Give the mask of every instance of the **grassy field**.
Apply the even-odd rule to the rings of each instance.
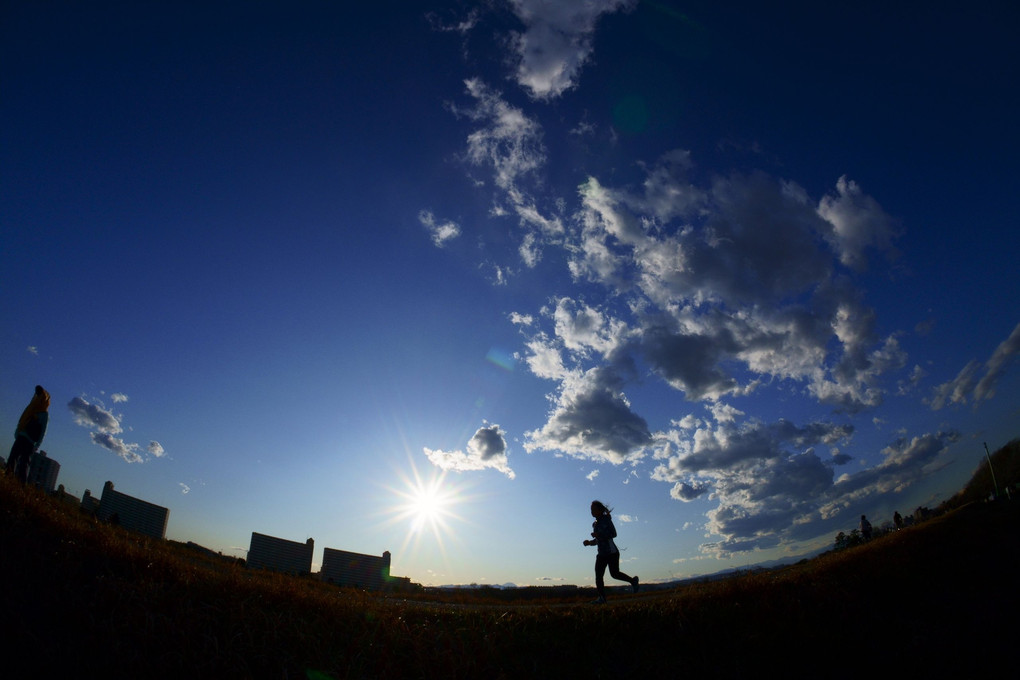
[[[763,672],[798,678],[859,677],[863,673],[896,673],[908,678],[937,677],[972,678],[1015,673],[1020,566],[1020,502],[974,503],[859,547],[826,555],[780,570],[682,586],[673,590],[616,596],[607,607],[587,605],[592,591],[579,590],[577,600],[497,601],[479,597],[429,601],[340,590],[313,580],[247,571],[240,565],[208,558],[171,543],[153,541],[95,521],[72,506],[0,477],[0,575],[3,585],[2,648],[7,668],[29,668],[15,677],[232,678],[595,678],[754,677]]]

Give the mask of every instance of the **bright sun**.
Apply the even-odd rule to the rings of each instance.
[[[439,486],[438,480],[433,480],[433,482],[425,485],[419,485],[408,493],[407,511],[411,514],[412,526],[415,531],[419,531],[425,527],[437,528],[444,525],[453,501],[452,497]]]
[[[430,533],[441,541],[442,534],[450,532],[448,522],[452,519],[459,519],[453,510],[460,499],[458,492],[447,482],[445,473],[434,475],[424,480],[414,468],[412,478],[403,478],[402,488],[390,490],[399,500],[392,509],[390,522],[409,522],[409,534],[416,535]]]

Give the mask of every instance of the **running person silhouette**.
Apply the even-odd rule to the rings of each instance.
[[[635,593],[639,591],[639,580],[637,576],[632,577],[619,570],[620,553],[613,539],[618,535],[611,517],[611,509],[600,501],[594,500],[591,504],[591,515],[596,519],[593,523],[592,540],[584,540],[583,545],[588,546],[597,546],[597,553],[595,565],[596,584],[598,597],[593,603],[601,604],[606,602],[605,593],[604,576],[607,566],[613,579],[629,582]]]

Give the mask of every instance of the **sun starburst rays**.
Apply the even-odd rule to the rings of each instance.
[[[465,518],[458,514],[457,507],[469,499],[462,485],[449,478],[447,471],[432,471],[424,476],[411,461],[409,474],[403,471],[397,473],[398,484],[384,488],[395,501],[385,511],[384,526],[404,525],[406,530],[400,551],[415,554],[434,546],[445,560],[447,556],[447,541],[457,541],[456,524],[466,522]]]

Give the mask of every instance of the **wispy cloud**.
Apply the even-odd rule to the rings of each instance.
[[[996,384],[1009,364],[1020,351],[1020,323],[1018,323],[1006,340],[999,344],[984,365],[985,373],[978,381],[977,376],[982,365],[974,359],[963,367],[955,378],[935,387],[930,403],[932,410],[938,410],[949,404],[967,404],[969,399],[976,403],[994,397]]]
[[[430,234],[433,243],[438,247],[443,247],[448,242],[456,238],[460,235],[461,231],[460,227],[454,222],[447,220],[437,220],[431,211],[425,210],[421,210],[418,216],[420,222]]]
[[[534,267],[542,256],[541,248],[547,241],[561,238],[566,230],[560,216],[551,215],[540,209],[532,187],[541,186],[540,172],[547,162],[547,151],[544,145],[541,127],[536,120],[524,114],[523,110],[508,103],[500,92],[488,86],[479,78],[465,80],[466,91],[474,103],[465,109],[451,105],[451,111],[472,121],[478,125],[468,136],[465,158],[471,165],[482,168],[492,173],[492,181],[496,191],[491,212],[493,216],[515,215],[524,231],[518,249],[521,260],[527,267]]]
[[[1020,351],[1020,324],[1019,322],[1008,338],[999,345],[986,363],[986,373],[974,388],[974,399],[978,401],[988,399],[995,395],[995,386],[1007,366]]]

